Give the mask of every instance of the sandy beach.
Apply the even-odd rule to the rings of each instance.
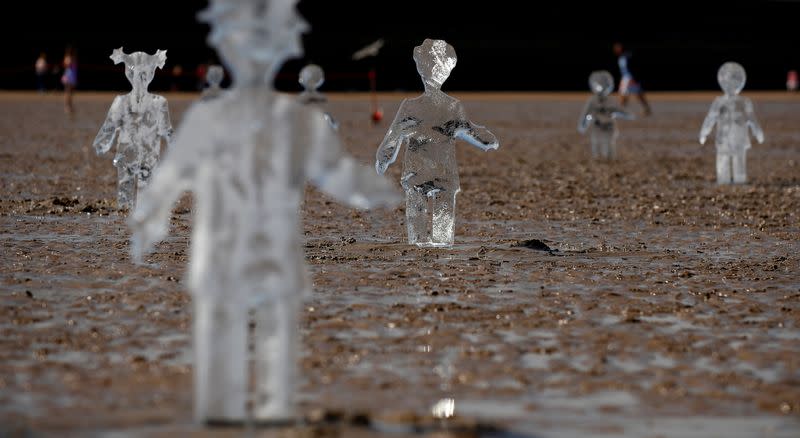
[[[422,249],[406,244],[404,207],[363,212],[345,207],[308,187],[300,225],[315,292],[302,308],[299,411],[306,420],[303,426],[248,430],[256,436],[695,437],[797,437],[800,427],[800,94],[743,92],[752,99],[767,140],[748,151],[748,185],[717,186],[714,145],[696,141],[701,124],[715,93],[650,93],[654,116],[619,122],[618,159],[610,163],[591,159],[588,137],[576,133],[577,120],[588,93],[460,93],[470,118],[495,133],[501,149],[485,153],[463,142],[457,147],[462,190],[458,198],[455,247],[448,249]],[[207,431],[192,425],[191,301],[184,284],[191,230],[191,197],[187,194],[174,208],[171,233],[141,265],[131,263],[125,217],[116,211],[116,171],[109,155],[97,157],[91,145],[115,94],[77,92],[73,117],[64,114],[62,95],[4,92],[0,98],[0,435],[241,436],[242,430]],[[382,124],[372,125],[366,94],[331,94],[328,109],[341,124],[340,132],[349,152],[370,167],[378,147],[404,94],[386,94],[378,98],[385,115]],[[174,127],[198,95],[167,93]],[[431,418],[431,407],[445,397],[454,399],[455,417],[445,421]],[[386,173],[399,186],[402,157]]]

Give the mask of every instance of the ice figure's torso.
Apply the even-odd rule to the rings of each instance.
[[[212,85],[202,90],[200,100],[210,100],[218,98],[225,91],[218,85]]]
[[[166,135],[170,127],[166,126],[169,122],[164,120],[164,112],[168,111],[166,99],[162,96],[146,93],[138,100],[130,93],[125,95],[117,96],[112,106],[117,110],[119,119],[118,125],[119,133],[118,142],[119,144],[115,161],[116,163],[124,156],[134,158],[137,162],[147,157],[157,159],[160,153],[161,141],[161,136]]]
[[[592,116],[592,123],[591,125],[592,131],[599,131],[603,133],[612,133],[616,128],[616,123],[614,118],[614,114],[617,110],[615,106],[612,104],[607,96],[594,95],[590,99],[589,107],[587,113]]]
[[[403,114],[408,114],[400,121],[408,133],[401,182],[405,190],[413,188],[427,194],[440,191],[454,193],[460,190],[458,170],[456,159],[454,131],[459,128],[469,127],[459,101],[442,93],[435,98],[425,95],[405,101],[402,108]]]
[[[303,257],[297,225],[298,210],[305,182],[309,140],[315,125],[306,125],[309,118],[319,116],[295,104],[289,99],[270,92],[258,93],[227,92],[218,99],[196,104],[190,123],[225,128],[208,132],[200,153],[195,192],[195,218],[191,275],[193,290],[203,293],[242,294],[251,301],[278,294],[299,293],[307,289]]]
[[[721,152],[728,152],[732,153],[741,152],[752,147],[748,133],[748,119],[746,109],[747,102],[745,97],[738,96],[722,96],[718,98],[719,109],[717,123],[716,142],[717,150]]]

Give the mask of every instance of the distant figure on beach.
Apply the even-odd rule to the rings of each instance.
[[[122,47],[114,50],[110,57],[115,64],[124,63],[126,76],[132,86],[132,91],[128,94],[115,96],[107,117],[93,143],[98,156],[110,151],[115,141],[119,144],[113,162],[118,171],[118,209],[130,209],[134,206],[137,194],[147,185],[159,159],[162,139],[167,146],[173,133],[166,98],[148,92],[148,86],[154,76],[156,68],[163,68],[166,58],[166,50],[158,50],[153,56],[143,52],[125,54]]]
[[[733,62],[725,62],[718,71],[718,81],[725,94],[715,99],[703,123],[699,137],[700,144],[705,144],[706,139],[716,124],[716,140],[717,158],[716,165],[718,184],[743,183],[747,182],[746,163],[746,153],[751,146],[748,128],[761,144],[764,140],[764,134],[754,115],[753,105],[749,98],[738,96],[746,83],[746,74],[744,69],[740,64]]]
[[[617,131],[615,119],[620,118],[629,120],[634,119],[633,115],[611,102],[609,96],[614,87],[614,78],[608,71],[594,71],[589,78],[589,86],[594,95],[587,102],[578,123],[578,131],[583,134],[589,129],[592,154],[594,158],[613,159],[616,155],[616,143]]]
[[[629,94],[635,94],[643,107],[645,116],[649,116],[652,113],[651,108],[645,97],[644,91],[640,83],[635,79],[631,69],[631,62],[632,54],[630,51],[626,51],[621,43],[618,42],[613,44],[613,51],[616,56],[621,76],[619,88],[620,100],[622,106],[627,108],[628,98]]]
[[[795,70],[790,70],[787,75],[787,79],[786,83],[787,91],[793,92],[797,91],[798,87],[798,72]]]
[[[151,184],[144,190],[129,221],[132,231],[131,250],[136,261],[168,232],[173,204],[186,189],[194,192],[194,218],[188,286],[192,294],[194,334],[194,414],[197,421],[209,424],[279,423],[295,421],[297,342],[300,332],[299,321],[301,301],[310,294],[311,285],[306,274],[302,233],[298,229],[299,213],[307,181],[335,199],[360,209],[395,203],[400,197],[390,182],[342,151],[342,142],[315,107],[300,105],[295,99],[276,92],[272,84],[284,61],[303,55],[301,34],[309,27],[295,9],[298,0],[212,0],[199,17],[212,25],[207,42],[217,50],[233,78],[232,84],[219,98],[194,103],[186,112],[172,146],[154,174]]]
[[[395,161],[402,146],[407,144],[400,183],[406,194],[406,221],[409,243],[421,246],[444,247],[451,246],[454,241],[456,197],[460,190],[460,185],[455,146],[456,139],[461,139],[483,151],[496,150],[500,145],[493,134],[485,128],[470,121],[461,102],[441,91],[441,87],[455,66],[457,59],[454,48],[443,40],[426,39],[422,44],[414,48],[413,55],[417,70],[423,81],[425,92],[419,97],[403,100],[395,118],[376,153],[376,169],[379,174],[384,174],[390,164]]]
[[[309,64],[302,68],[299,74],[298,81],[304,89],[297,98],[302,104],[309,105],[318,105],[324,112],[324,116],[326,120],[334,130],[338,130],[339,125],[332,115],[324,109],[324,105],[327,101],[327,97],[317,90],[324,82],[325,78],[323,69],[319,66],[315,64]]]
[[[207,85],[201,93],[200,100],[210,100],[219,97],[224,91],[221,87],[221,83],[224,78],[224,68],[220,65],[210,65],[207,70],[205,78]]]
[[[180,91],[181,87],[180,88],[181,78],[183,75],[183,67],[179,64],[175,64],[170,72],[171,79],[170,90],[173,91]]]
[[[37,83],[37,90],[41,93],[45,91],[47,86],[46,84],[49,67],[47,59],[45,52],[41,52],[35,63],[35,71]]]
[[[77,55],[75,49],[70,46],[68,46],[65,51],[63,62],[63,73],[61,77],[61,82],[64,87],[65,95],[65,112],[71,115],[74,111],[73,100],[73,90],[77,87],[78,79]]]
[[[208,71],[209,63],[202,64],[198,64],[195,70],[196,88],[198,91],[202,91],[205,87],[207,71]]]

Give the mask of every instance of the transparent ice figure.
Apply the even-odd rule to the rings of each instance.
[[[426,90],[421,96],[403,101],[391,126],[376,153],[376,171],[382,175],[389,165],[395,161],[402,145],[406,145],[401,183],[406,195],[406,217],[409,243],[421,246],[451,246],[454,240],[455,210],[456,197],[460,189],[458,168],[456,163],[455,140],[461,139],[484,151],[496,149],[500,146],[494,135],[486,129],[470,121],[460,101],[442,92],[440,88],[456,64],[456,55],[453,47],[442,40],[427,39],[414,49],[414,59]]]
[[[295,10],[296,0],[214,0],[199,16],[213,26],[207,42],[216,47],[234,82],[219,99],[195,103],[186,111],[172,145],[128,221],[133,230],[132,255],[137,260],[167,233],[173,204],[186,189],[195,194],[191,259],[187,283],[193,297],[195,418],[206,423],[247,421],[270,422],[292,420],[300,300],[311,292],[305,269],[302,239],[298,225],[299,208],[307,180],[329,195],[354,207],[365,208],[396,203],[401,199],[393,185],[343,152],[340,140],[316,107],[300,105],[295,98],[277,93],[272,87],[274,77],[285,60],[302,55],[301,34],[309,27]],[[255,323],[253,330],[255,388],[250,389],[248,337],[250,313]]]
[[[301,69],[299,75],[298,82],[303,86],[304,90],[298,97],[301,103],[306,104],[318,105],[321,107],[327,102],[327,98],[317,89],[324,83],[324,70],[319,66],[315,64],[310,64]],[[323,116],[334,130],[338,130],[339,125],[329,112],[325,111]]]
[[[129,209],[135,205],[137,193],[147,185],[156,166],[161,152],[161,140],[169,144],[172,132],[167,100],[162,96],[148,93],[148,85],[153,79],[156,68],[163,68],[166,60],[166,50],[159,50],[152,55],[141,52],[124,54],[122,46],[112,52],[111,58],[115,64],[124,63],[126,76],[132,86],[132,92],[115,97],[107,116],[93,143],[95,149],[98,155],[106,154],[117,142],[117,152],[112,162],[118,171],[118,208]]]
[[[221,87],[221,83],[224,78],[224,68],[220,65],[212,65],[208,67],[205,79],[208,85],[202,92],[200,99],[203,100],[210,100],[219,97],[224,91]]]
[[[616,155],[616,140],[618,133],[615,120],[619,118],[631,120],[635,116],[614,104],[609,97],[614,88],[614,79],[608,71],[595,71],[590,74],[589,81],[589,86],[593,94],[586,103],[578,123],[578,131],[582,134],[589,131],[592,154],[594,158],[613,159]]]
[[[748,128],[761,144],[764,140],[764,134],[755,117],[751,100],[739,95],[746,82],[746,74],[744,69],[740,64],[733,62],[727,62],[720,67],[717,75],[718,81],[725,94],[715,99],[703,123],[699,136],[699,142],[703,145],[716,123],[717,175],[718,184],[743,183],[747,182],[746,163],[746,152],[751,146]]]

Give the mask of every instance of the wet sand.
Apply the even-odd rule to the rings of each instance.
[[[611,163],[591,160],[587,139],[574,130],[586,94],[462,94],[470,118],[494,131],[502,146],[486,154],[462,142],[458,151],[462,189],[458,199],[455,248],[425,250],[405,244],[404,207],[366,212],[348,209],[309,187],[301,217],[314,293],[303,307],[300,410],[307,426],[248,430],[256,436],[688,436],[790,437],[800,431],[800,95],[750,93],[767,139],[748,152],[749,185],[719,187],[715,182],[713,146],[697,144],[698,129],[715,93],[652,94],[654,117],[620,123],[619,159]],[[125,218],[114,211],[116,176],[110,154],[99,158],[90,147],[114,94],[77,93],[75,117],[64,115],[61,96],[3,92],[0,96],[0,286],[0,436],[130,433],[149,436],[200,435],[242,436],[242,429],[204,430],[191,425],[191,305],[183,283],[191,228],[191,201],[188,195],[174,209],[171,235],[139,266],[131,264]],[[386,118],[379,126],[371,125],[366,95],[331,95],[330,106],[350,153],[369,166],[403,95],[385,94],[380,99]],[[196,94],[167,94],[175,127]],[[431,419],[431,406],[444,397],[455,399],[455,418],[445,421]],[[398,182],[403,157],[386,174]]]

